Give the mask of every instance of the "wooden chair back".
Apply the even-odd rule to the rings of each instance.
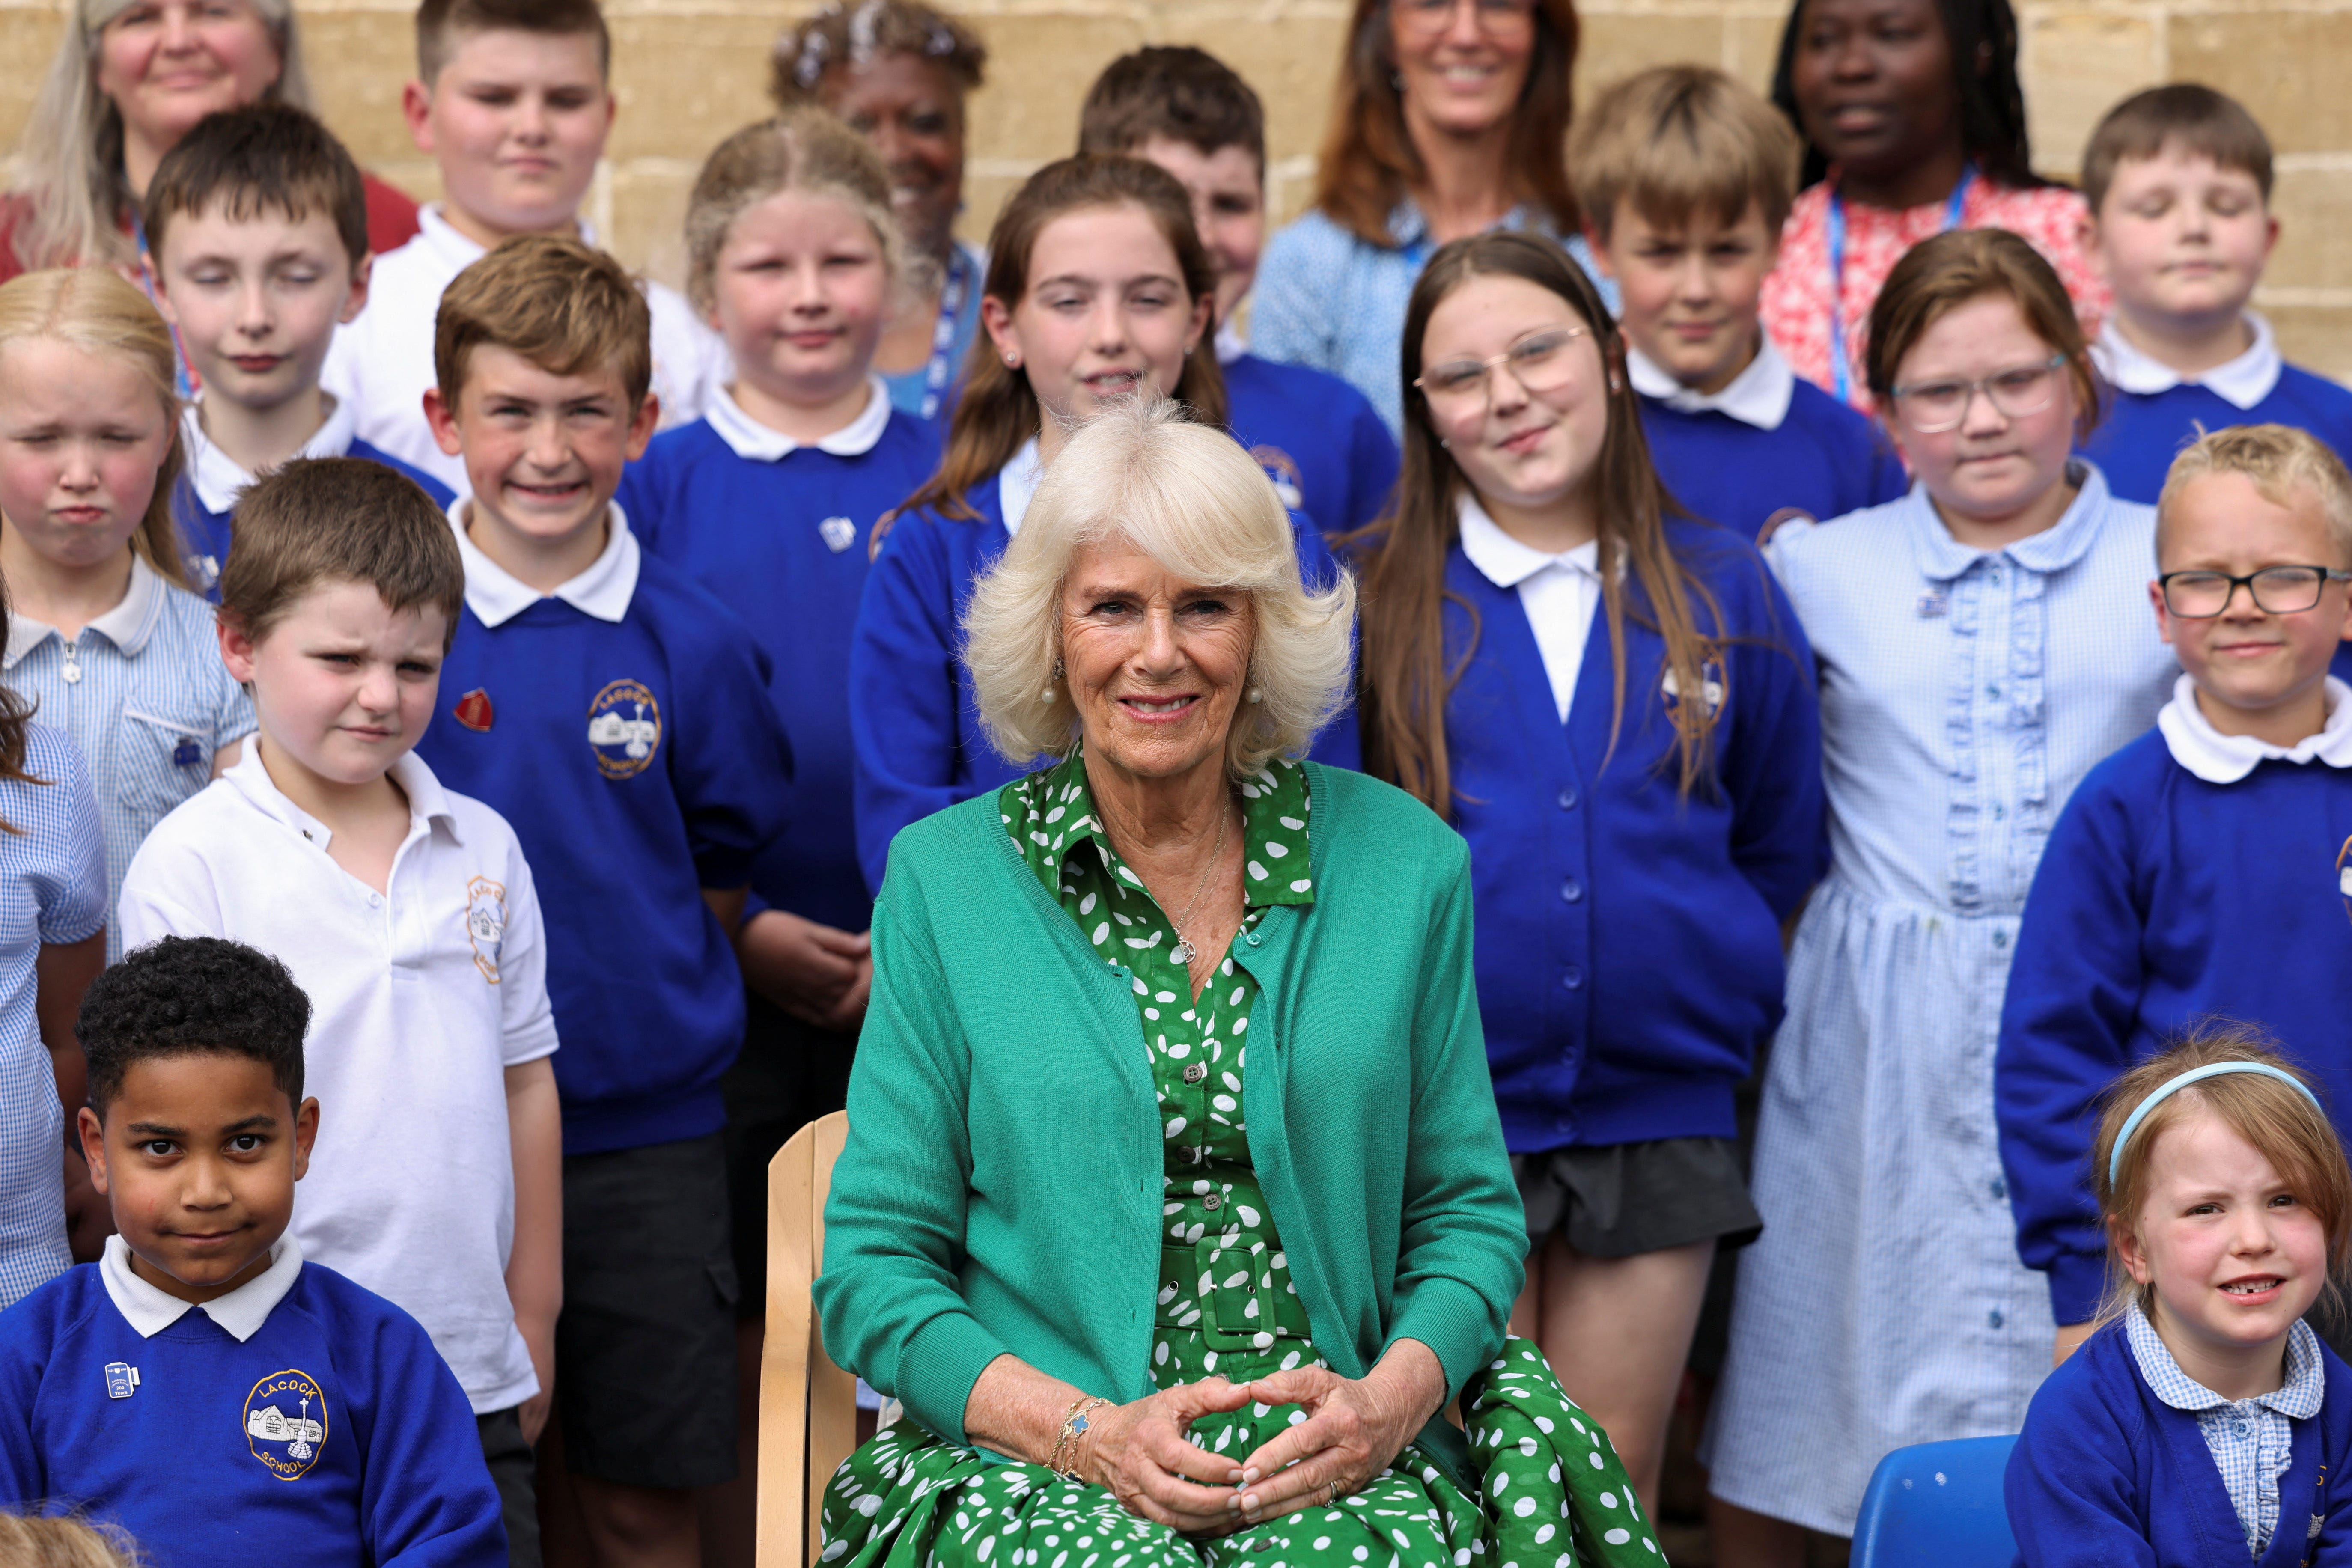
[[[813,1568],[820,1553],[821,1500],[829,1479],[856,1447],[856,1379],[826,1356],[811,1293],[824,1256],[824,1211],[834,1167],[846,1139],[847,1115],[836,1111],[802,1128],[775,1156],[769,1168],[766,1320],[761,1371],[757,1491],[757,1568]]]

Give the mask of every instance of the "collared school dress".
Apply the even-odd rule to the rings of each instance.
[[[2221,1563],[2252,1563],[2254,1568],[2341,1568],[2352,1560],[2352,1511],[2341,1500],[2347,1461],[2352,1463],[2352,1371],[2301,1321],[2291,1330],[2280,1390],[2232,1403],[2187,1376],[2137,1305],[2096,1332],[2046,1380],[2033,1400],[2007,1469],[2003,1495],[2021,1568],[2211,1568]]]
[[[2177,669],[2146,607],[2154,520],[2150,509],[2113,500],[2095,467],[2074,464],[2079,492],[2054,527],[1998,551],[1976,551],[1955,542],[1921,486],[1895,503],[1776,535],[1770,559],[1811,639],[1820,674],[1832,867],[1808,903],[1790,953],[1787,1011],[1767,1068],[1755,1153],[1754,1194],[1767,1228],[1742,1258],[1727,1364],[1704,1447],[1713,1493],[1738,1506],[1835,1534],[1851,1534],[1870,1469],[1892,1447],[1937,1439],[2014,1432],[2049,1364],[2054,1328],[2045,1286],[2019,1261],[1993,1117],[1992,1053],[2019,916],[2043,844],[2069,795],[2092,766],[2152,722]]]
[[[2352,689],[2330,677],[2325,728],[2291,748],[2219,732],[2198,709],[2192,678],[2181,674],[2154,728],[2091,771],[2056,824],[2032,887],[2006,994],[1995,1069],[1999,1127],[2021,1257],[2047,1276],[2055,1321],[2071,1325],[2095,1318],[2105,1284],[2106,1237],[2085,1179],[2102,1093],[2121,1075],[2206,1017],[2250,1020],[2274,1033],[2315,1079],[2340,1127],[2352,1110]]]
[[[997,474],[973,484],[965,500],[975,518],[950,518],[929,508],[898,515],[874,533],[875,558],[853,632],[849,668],[850,718],[855,761],[857,851],[869,890],[879,891],[892,839],[913,821],[1022,776],[1020,765],[999,755],[982,731],[972,685],[959,656],[961,617],[976,580],[1003,556],[1045,474],[1038,444],[1033,437]],[[1332,581],[1337,567],[1318,529],[1294,510],[1291,518],[1303,579],[1311,588]],[[1352,709],[1342,710],[1316,739],[1312,757],[1335,766],[1357,768],[1361,759]]]
[[[1228,324],[1221,327],[1214,342],[1229,400],[1229,429],[1265,469],[1286,508],[1307,516],[1329,540],[1372,521],[1389,503],[1401,461],[1396,441],[1363,394],[1334,374],[1255,355]]]
[[[2175,458],[2202,434],[2238,425],[2279,424],[2306,430],[2352,462],[2352,390],[2284,361],[2269,321],[2257,311],[2244,312],[2253,341],[2240,355],[2200,374],[2186,376],[2134,347],[2108,320],[2092,346],[2093,359],[2112,391],[2112,404],[2082,448],[2100,467],[2119,497],[2154,504]]]
[[[1795,374],[1776,344],[1765,334],[1748,365],[1720,391],[1707,395],[1684,385],[1635,348],[1626,347],[1627,373],[1636,392],[1654,464],[1671,493],[1692,513],[1759,542],[1777,523],[1800,518],[1815,522],[1897,500],[1909,486],[1900,459],[1866,418]]]

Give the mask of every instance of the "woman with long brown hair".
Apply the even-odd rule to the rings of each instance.
[[[876,523],[867,544],[875,558],[853,637],[849,679],[859,857],[870,889],[879,889],[890,841],[908,824],[1020,775],[982,734],[954,629],[973,582],[1004,552],[1043,475],[1073,431],[1120,399],[1174,396],[1203,425],[1226,424],[1226,394],[1211,342],[1216,275],[1193,227],[1190,195],[1173,176],[1143,160],[1081,155],[1042,168],[1004,206],[992,230],[982,307],[985,339],[973,346],[940,469],[900,510]],[[1310,584],[1329,580],[1336,571],[1318,529],[1293,512],[1302,570]],[[1352,767],[1358,761],[1353,722],[1344,714],[1317,744],[1316,759]]]
[[[1319,165],[1313,209],[1273,239],[1258,279],[1252,323],[1258,354],[1336,373],[1362,390],[1395,430],[1402,426],[1396,341],[1414,280],[1436,246],[1496,227],[1549,235],[1591,270],[1565,158],[1579,27],[1572,0],[1357,0]],[[1614,310],[1614,287],[1603,285],[1603,297]]]
[[[1733,1153],[1733,1093],[1781,1013],[1780,928],[1822,868],[1822,798],[1811,654],[1789,605],[1746,538],[1683,514],[1653,469],[1618,332],[1590,280],[1549,240],[1503,232],[1454,241],[1436,252],[1412,295],[1402,345],[1406,438],[1395,510],[1355,540],[1365,595],[1362,721],[1367,769],[1412,792],[1458,828],[1472,847],[1477,987],[1490,1064],[1533,1248],[1514,1327],[1542,1345],[1571,1397],[1604,1423],[1646,1505],[1654,1500],[1669,1412],[1718,1241],[1743,1244],[1760,1227]]]

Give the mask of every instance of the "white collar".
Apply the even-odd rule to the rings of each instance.
[[[1249,352],[1246,337],[1233,321],[1228,320],[1221,322],[1213,337],[1213,350],[1220,367],[1228,365]]]
[[[470,539],[464,516],[472,498],[453,500],[447,510],[466,571],[466,603],[486,627],[494,628],[547,597],[558,598],[593,617],[615,624],[625,618],[641,569],[641,550],[617,501],[608,505],[608,540],[596,560],[582,572],[545,595],[522,583],[496,563]]]
[[[262,760],[262,738],[256,734],[236,763],[220,775],[261,812],[291,827],[321,853],[326,852],[333,836],[326,825],[299,806],[277,788]],[[407,799],[413,834],[423,825],[439,822],[455,840],[463,843],[460,826],[447,796],[427,764],[412,751],[402,753],[386,773]]]
[[[250,1341],[294,1284],[304,1264],[301,1249],[290,1229],[272,1246],[268,1268],[233,1290],[206,1303],[192,1303],[173,1296],[133,1273],[129,1248],[120,1235],[108,1236],[100,1265],[100,1279],[118,1311],[142,1338],[152,1338],[192,1310],[201,1310],[240,1342]]]
[[[182,433],[188,478],[200,502],[208,512],[226,513],[233,510],[243,490],[255,482],[256,477],[209,439],[203,428],[196,404],[193,403],[183,411]],[[324,394],[330,407],[320,426],[291,455],[290,458],[331,458],[345,456],[356,435],[356,405]]]
[[[161,610],[164,584],[162,578],[134,551],[129,583],[123,599],[114,607],[88,622],[84,629],[99,632],[126,656],[138,657],[152,633]],[[56,628],[17,612],[9,616],[8,638],[0,668],[12,668],[28,653],[53,636],[62,637]]]
[[[2325,679],[2327,715],[2322,730],[2286,749],[2247,736],[2223,734],[2214,727],[2196,702],[2194,680],[2185,673],[2177,680],[2172,699],[2160,711],[2157,721],[2174,761],[2195,776],[2218,785],[2239,782],[2266,760],[2281,760],[2300,764],[2317,760],[2333,768],[2352,768],[2352,689],[2332,675]]]
[[[457,229],[446,216],[442,202],[421,205],[417,210],[420,240],[459,271],[488,254],[488,248]],[[593,226],[583,216],[574,219],[575,237],[583,244],[594,249],[598,243]]]
[[[849,424],[811,443],[802,443],[756,420],[743,411],[730,385],[716,389],[702,412],[721,439],[740,457],[751,461],[778,462],[806,445],[830,455],[846,458],[862,456],[871,450],[885,432],[892,409],[887,385],[879,375],[868,375],[869,397],[862,412]]]
[[[1458,504],[1461,542],[1467,559],[1498,588],[1512,589],[1549,568],[1578,572],[1597,581],[1597,539],[1557,555],[1541,552],[1511,536],[1494,521],[1473,493],[1465,489]]]
[[[2122,336],[2111,314],[2092,347],[2094,360],[2104,379],[2120,391],[2143,395],[2159,394],[2184,384],[2201,385],[2242,411],[2252,409],[2272,393],[2281,375],[2284,363],[2271,325],[2260,313],[2248,310],[2243,318],[2252,330],[2253,343],[2235,358],[2205,372],[2186,376],[2137,348]]]
[[[1034,435],[1005,464],[999,476],[999,498],[1003,524],[1009,533],[1016,535],[1038,486],[1042,481],[1044,466],[1039,439]]]
[[[1759,332],[1758,351],[1751,362],[1728,384],[1717,393],[1705,394],[1684,384],[1629,343],[1626,352],[1628,375],[1636,392],[1685,413],[1717,412],[1760,430],[1777,430],[1786,417],[1794,394],[1793,370],[1769,334]]]

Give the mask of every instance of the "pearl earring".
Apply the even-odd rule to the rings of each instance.
[[[1057,658],[1055,663],[1048,685],[1042,694],[1040,700],[1050,705],[1057,699],[1055,686],[1050,682],[1059,682],[1064,677],[1064,661]]]
[[[1008,353],[1003,355],[1004,362],[1008,368],[1018,369],[1020,365],[1020,359],[1017,353]]]
[[[1262,688],[1251,687],[1247,693],[1247,700],[1253,704],[1261,703],[1263,697]]]

